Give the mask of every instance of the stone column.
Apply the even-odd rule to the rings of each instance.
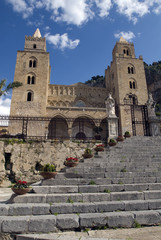
[[[108,124],[108,137],[109,139],[112,138],[116,139],[118,136],[118,118],[115,113],[115,100],[112,98],[111,93],[110,93],[108,97],[105,101],[106,107],[107,118]]]

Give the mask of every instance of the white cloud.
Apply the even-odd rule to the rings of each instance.
[[[96,4],[100,11],[99,16],[101,17],[105,17],[109,15],[109,12],[112,6],[112,4],[111,0],[95,0]]]
[[[121,31],[121,32],[114,34],[115,38],[119,38],[122,37],[126,40],[129,41],[133,40],[134,37],[135,39],[135,34],[134,33],[130,31],[126,32]]]
[[[64,50],[66,48],[73,49],[77,47],[80,41],[81,40],[77,39],[73,41],[72,40],[68,38],[68,34],[66,33],[65,33],[62,35],[58,34],[54,35],[50,35],[49,33],[45,34],[46,39],[50,44],[55,45],[53,46],[62,50]]]
[[[5,0],[13,6],[13,10],[17,12],[22,13],[23,17],[26,18],[32,15],[35,9],[41,9],[43,8],[51,14],[50,18],[57,22],[65,22],[68,24],[73,24],[79,26],[93,18],[99,15],[99,17],[103,18],[108,16],[113,6],[116,6],[117,12],[122,15],[124,15],[131,21],[135,24],[138,20],[138,19],[151,12],[157,14],[161,13],[161,0]]]
[[[0,100],[0,115],[9,115],[10,113],[10,109],[11,99],[9,98],[1,97]]]
[[[29,6],[26,2],[25,0],[5,0],[13,6],[13,9],[15,12],[22,13],[24,19],[25,18],[26,18],[30,16],[31,14],[32,16],[33,11],[33,7]]]

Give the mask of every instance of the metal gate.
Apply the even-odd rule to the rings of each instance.
[[[150,136],[150,131],[149,127],[148,114],[147,106],[145,105],[131,105],[131,114],[132,126],[133,136],[143,135],[146,136]]]

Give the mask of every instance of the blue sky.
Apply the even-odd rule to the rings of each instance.
[[[1,41],[0,48],[1,58],[0,79],[6,78],[8,83],[13,82],[17,50],[24,50],[25,35],[32,36],[38,26],[43,37],[45,36],[47,40],[47,51],[50,52],[51,76],[51,84],[65,84],[69,85],[78,82],[85,82],[95,75],[104,75],[105,68],[109,65],[112,59],[112,50],[117,40],[122,36],[127,40],[134,42],[136,57],[142,55],[145,62],[149,64],[155,61],[161,60],[161,0],[0,0],[0,21]],[[0,114],[8,114],[11,95],[9,95],[5,98],[0,98]]]

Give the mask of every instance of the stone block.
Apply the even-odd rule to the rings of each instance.
[[[51,213],[54,214],[63,214],[68,213],[66,214],[73,213],[73,204],[69,203],[60,203],[62,204],[58,203],[53,203],[50,207]]]
[[[107,219],[105,214],[103,213],[90,213],[86,214],[81,214],[79,215],[80,221],[80,228],[84,228],[93,227],[105,226],[107,223]]]
[[[145,191],[144,194],[145,196],[145,200],[152,199],[161,199],[161,191],[157,190],[152,190],[150,191]]]
[[[110,212],[117,211],[117,210],[121,211],[125,210],[125,204],[123,202],[119,202],[117,201],[113,202],[109,201],[111,202],[99,202],[95,203],[96,207],[95,205],[96,212]]]
[[[31,205],[23,204],[14,204],[10,205],[8,212],[8,215],[13,216],[19,216],[32,215],[32,207]]]
[[[21,216],[17,216],[15,217],[9,217],[5,219],[4,220],[2,223],[2,232],[11,233],[20,233],[27,232],[28,230],[28,226],[29,216],[23,216],[19,217]]]
[[[147,200],[148,202],[149,208],[150,210],[161,209],[161,201],[159,198],[158,200],[154,199],[155,200]]]
[[[56,217],[52,215],[46,215],[48,216],[43,215],[45,216],[31,216],[29,222],[29,232],[40,232],[44,233],[49,232],[53,232],[56,226]]]
[[[133,214],[125,212],[115,212],[111,213],[105,213],[105,214],[107,220],[107,224],[109,228],[120,227],[132,227],[134,222],[134,218]]]
[[[74,229],[79,227],[79,219],[78,215],[74,214],[61,214],[63,215],[58,215],[56,218],[56,224],[57,228],[64,230],[67,229]]]
[[[144,210],[148,210],[148,201],[142,200],[138,200],[134,201],[132,200],[130,201],[124,201],[125,205],[125,211],[135,211]]]
[[[26,194],[28,195],[23,195],[17,196],[13,199],[13,203],[46,203],[46,195],[44,194]]]
[[[149,185],[149,190],[161,190],[161,183],[152,183],[150,184]]]
[[[149,211],[142,211],[136,212],[138,211],[132,212],[134,214],[135,220],[138,223],[142,225],[153,225],[161,223],[161,217],[159,213],[159,212],[151,210],[147,210]]]
[[[78,194],[80,193],[76,194],[48,194],[46,198],[46,202],[49,203],[54,203],[65,202],[67,203],[71,201],[76,202],[78,202],[83,200],[82,194]]]
[[[32,188],[35,193],[41,194],[44,193],[42,194],[46,194],[50,193],[50,187],[48,186],[33,186]]]
[[[92,213],[96,212],[96,204],[94,203],[73,203],[73,213]]]
[[[104,190],[109,190],[111,192],[119,192],[124,191],[125,187],[125,185],[121,184],[113,184],[115,185],[109,184],[111,185],[100,185],[99,188],[99,192],[104,192]]]
[[[125,191],[143,191],[148,190],[149,186],[148,188],[148,184],[126,184],[125,187]]]
[[[83,198],[83,202],[93,202],[106,201],[110,201],[110,193],[82,193]]]
[[[8,214],[8,212],[9,206],[2,204],[0,204],[0,216],[7,216]]]
[[[51,186],[50,189],[50,193],[78,193],[78,186]]]
[[[46,215],[50,214],[50,205],[49,204],[45,204],[41,203],[43,204],[33,204],[32,207],[32,214],[35,215]]]
[[[115,201],[126,200],[144,200],[144,193],[138,192],[122,192],[120,193],[111,193],[110,196],[111,201]]]
[[[99,186],[97,185],[87,185],[83,186],[79,186],[79,192],[82,193],[95,193],[99,192]]]

